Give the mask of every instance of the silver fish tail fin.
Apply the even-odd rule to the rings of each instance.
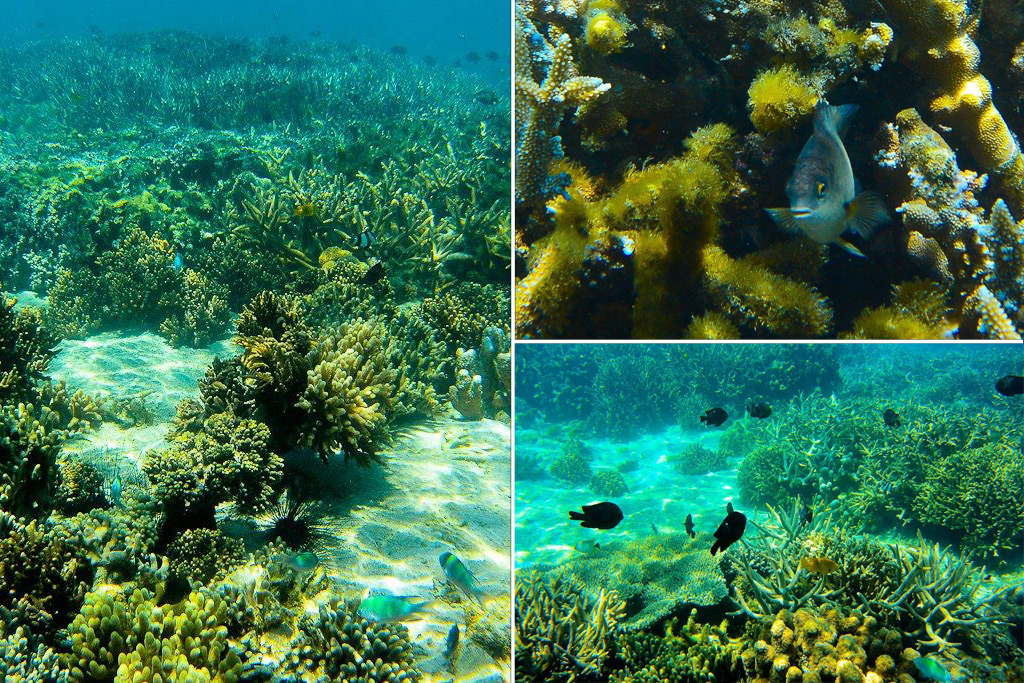
[[[868,191],[861,193],[845,206],[845,227],[857,233],[863,237],[868,238],[877,226],[889,222],[890,217],[884,201],[881,196],[874,192]]]
[[[853,104],[838,106],[831,106],[820,100],[815,108],[814,121],[815,128],[823,130],[835,131],[838,137],[842,139],[849,128],[852,118],[859,109],[858,105]]]
[[[787,232],[794,233],[799,233],[801,230],[794,217],[791,210],[786,208],[780,208],[776,209],[764,209],[773,220],[779,228]]]

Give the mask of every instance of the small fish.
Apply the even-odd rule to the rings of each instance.
[[[651,528],[653,535],[658,535],[659,533],[658,529],[655,524],[651,521]]]
[[[456,651],[459,642],[460,632],[457,624],[453,624],[450,629],[446,637],[444,655],[447,660],[452,660]]]
[[[486,58],[490,61],[497,61],[499,57],[498,51],[490,50],[485,53]]]
[[[901,422],[897,413],[888,407],[882,414],[884,424],[891,428],[896,428],[901,426]]]
[[[309,36],[314,37],[319,37],[322,35],[322,31],[319,29],[315,29],[311,31],[310,32]]]
[[[616,527],[623,518],[622,510],[615,504],[608,501],[594,504],[582,506],[582,512],[569,511],[570,520],[581,521],[581,527],[608,530]]]
[[[397,55],[403,55],[407,54],[408,50],[404,45],[395,45],[390,48],[390,53]]]
[[[377,261],[371,266],[368,269],[363,276],[362,281],[363,284],[370,285],[376,284],[384,278],[386,274],[386,269],[381,261]]]
[[[294,214],[297,217],[310,217],[315,215],[315,208],[313,204],[309,203],[295,205]]]
[[[411,596],[397,596],[380,594],[368,596],[361,601],[358,610],[358,614],[367,620],[381,622],[395,622],[407,619],[424,610],[430,602],[411,602]]]
[[[995,387],[997,391],[1004,396],[1015,396],[1024,394],[1024,376],[1007,375],[997,380]]]
[[[184,267],[184,256],[180,251],[176,251],[174,255],[173,262],[173,266],[174,270],[181,271]]]
[[[115,507],[121,508],[125,507],[122,500],[122,492],[123,488],[120,473],[116,473],[109,486],[109,493],[110,500]]]
[[[719,551],[725,551],[731,545],[737,541],[742,537],[746,524],[746,519],[745,515],[732,509],[731,503],[728,504],[728,514],[714,534],[716,540],[710,551],[713,556]]]
[[[891,494],[894,487],[893,483],[890,481],[886,481],[878,488],[882,493],[887,495]]]
[[[772,415],[772,409],[768,404],[762,401],[756,401],[749,403],[746,407],[747,413],[752,417],[759,419],[766,419]]]
[[[728,415],[724,409],[715,407],[707,410],[700,418],[700,422],[708,426],[713,426],[717,427],[722,425],[728,417]]]
[[[314,552],[302,552],[286,556],[285,563],[294,570],[301,573],[307,573],[314,570],[319,565],[319,558]]]
[[[583,554],[590,554],[600,549],[600,544],[592,539],[578,541],[574,546],[575,550]]]
[[[433,66],[437,64],[437,58],[432,55],[426,55],[423,59],[424,63],[429,66]]]
[[[800,562],[800,568],[812,573],[819,574],[829,574],[839,570],[839,565],[831,559],[823,557],[803,557]]]
[[[928,657],[918,656],[913,662],[918,670],[926,679],[942,683],[947,683],[952,680],[948,671],[937,661]]]
[[[377,241],[372,232],[368,229],[364,229],[357,235],[353,239],[352,247],[358,249],[363,249],[371,247]]]
[[[812,522],[813,518],[813,511],[805,503],[801,520],[801,526],[807,525]]]
[[[856,184],[849,158],[842,141],[851,119],[858,109],[857,105],[830,106],[821,101],[815,109],[813,134],[800,153],[792,176],[786,184],[786,193],[790,201],[790,208],[765,209],[781,229],[794,233],[802,232],[814,241],[822,244],[835,243],[856,256],[865,257],[861,251],[841,237],[847,228],[868,239],[875,227],[891,220],[881,196],[873,192],[856,193]]]
[[[475,576],[470,571],[454,554],[446,551],[440,554],[439,562],[447,578],[465,594],[475,600],[478,604],[482,604],[481,591],[477,588]]]
[[[685,530],[690,538],[695,538],[694,524],[693,523],[692,514],[688,514],[685,520]]]

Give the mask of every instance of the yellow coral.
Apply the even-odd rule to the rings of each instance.
[[[945,299],[947,288],[926,280],[914,280],[894,286],[893,305],[864,310],[854,322],[853,332],[841,335],[845,338],[860,339],[940,339],[948,336],[956,327],[945,317],[948,312]]]
[[[753,82],[748,90],[750,115],[751,121],[760,132],[769,133],[792,127],[811,114],[819,98],[818,90],[810,79],[804,76],[791,66],[786,65],[762,72]]]
[[[606,55],[619,52],[627,46],[626,36],[629,26],[619,14],[600,9],[588,13],[585,35],[587,45],[596,51]]]
[[[718,312],[710,312],[702,316],[695,317],[686,330],[686,338],[690,339],[715,340],[722,340],[741,339],[740,329],[723,314]]]

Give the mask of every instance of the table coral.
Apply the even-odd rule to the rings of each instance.
[[[718,560],[706,552],[710,544],[708,534],[699,534],[693,539],[683,533],[663,533],[633,541],[602,544],[599,552],[574,558],[557,570],[595,599],[602,590],[614,590],[627,605],[620,623],[627,630],[643,629],[685,605],[714,606],[729,593]]]

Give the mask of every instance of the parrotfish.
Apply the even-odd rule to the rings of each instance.
[[[481,591],[477,586],[475,577],[465,565],[452,553],[445,551],[439,555],[439,562],[447,578],[469,597],[482,604]]]
[[[947,683],[952,680],[948,671],[937,661],[928,657],[920,656],[913,660],[916,667],[923,677],[927,680],[936,681],[942,683]]]
[[[110,484],[109,490],[111,503],[116,507],[123,508],[124,506],[122,498],[122,484],[120,475],[118,472],[114,477]]]
[[[309,552],[301,552],[286,556],[285,560],[286,564],[294,570],[301,573],[307,573],[315,569],[319,563],[319,558],[315,553]]]
[[[422,602],[416,603],[411,601],[410,597],[406,597],[380,594],[368,596],[361,601],[358,610],[360,616],[371,621],[384,622],[395,622],[407,619],[424,610],[430,602]]]
[[[864,253],[842,238],[842,234],[848,229],[865,238],[869,237],[876,226],[889,221],[889,214],[881,197],[875,192],[858,192],[848,154],[842,140],[852,117],[858,109],[857,105],[831,106],[820,102],[815,109],[813,134],[800,153],[792,176],[786,184],[786,193],[790,201],[790,209],[765,209],[780,228],[795,233],[802,232],[815,242],[837,244],[852,254],[863,257]]]
[[[175,252],[173,260],[173,268],[176,270],[182,270],[184,266],[184,255],[180,252]]]

